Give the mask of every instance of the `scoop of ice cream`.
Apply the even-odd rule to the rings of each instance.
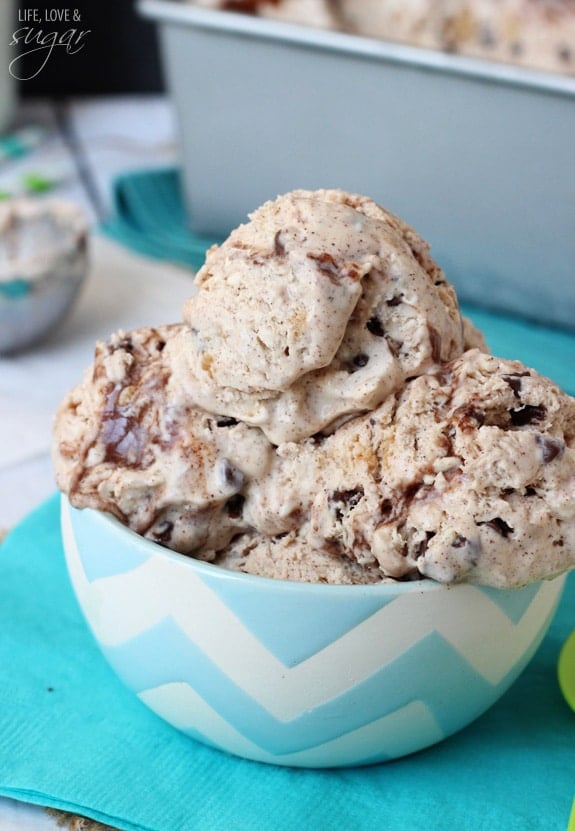
[[[393,441],[386,456],[385,478],[404,499],[402,510],[393,509],[387,531],[381,533],[380,547],[411,559],[421,574],[443,582],[468,581],[496,587],[520,586],[564,572],[575,565],[575,400],[561,391],[552,382],[516,361],[507,361],[472,351],[435,377],[417,379],[401,401],[396,414]]]
[[[81,384],[70,392],[59,408],[55,421],[53,454],[57,483],[76,507],[90,507],[112,513],[136,532],[183,553],[194,552],[200,557],[202,547],[217,549],[227,544],[233,535],[247,527],[242,517],[240,492],[246,481],[265,472],[272,449],[261,432],[229,419],[216,417],[194,407],[174,405],[166,394],[170,372],[166,346],[184,328],[178,324],[114,335],[108,343],[98,342],[94,361]]]
[[[375,566],[384,578],[409,579],[425,576],[444,582],[470,581],[497,587],[515,587],[560,573],[575,566],[575,400],[560,391],[552,382],[521,364],[471,350],[435,374],[426,375],[409,382],[401,393],[391,397],[372,413],[351,420],[329,437],[279,447],[269,474],[253,485],[243,510],[246,522],[271,539],[294,533],[303,552],[330,554],[336,568],[342,560],[357,561],[372,581]],[[262,560],[262,545],[256,556]]]
[[[169,345],[173,363],[173,396],[186,397],[210,412],[227,415],[260,427],[273,443],[296,441],[339,424],[343,418],[372,409],[411,377],[417,376],[460,354],[463,349],[462,323],[454,291],[428,253],[428,247],[411,228],[371,200],[336,190],[292,192],[262,206],[219,247],[212,247],[196,279],[199,291],[186,304],[184,317],[189,326]]]

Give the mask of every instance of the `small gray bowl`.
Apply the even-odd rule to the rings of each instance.
[[[14,353],[30,347],[45,337],[62,322],[73,306],[86,276],[88,260],[87,243],[87,221],[81,209],[74,203],[58,199],[19,198],[0,203],[0,355]]]

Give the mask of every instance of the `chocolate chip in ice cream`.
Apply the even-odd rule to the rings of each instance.
[[[486,526],[492,529],[502,537],[506,537],[513,532],[513,528],[500,517],[495,517],[489,520],[476,523],[481,526]]]
[[[562,454],[565,450],[565,442],[537,433],[536,436],[536,441],[541,451],[543,462],[547,464],[551,462]]]
[[[356,507],[363,496],[364,492],[362,487],[358,487],[345,490],[334,490],[329,496],[329,503],[335,510],[335,515],[338,520],[343,519],[343,510],[351,511]]]
[[[386,305],[389,307],[392,307],[400,305],[403,301],[402,300],[402,296],[400,295],[394,295],[392,298],[386,301]]]
[[[509,412],[512,425],[518,427],[532,424],[544,420],[547,412],[544,405],[532,405],[526,404],[517,409],[511,409]]]
[[[236,494],[231,498],[227,501],[225,506],[228,516],[235,519],[241,517],[243,508],[245,501],[245,497],[240,494]]]
[[[511,375],[502,375],[503,380],[511,387],[513,393],[516,398],[520,398],[520,394],[522,389],[522,378],[530,376],[530,372],[524,372]]]
[[[369,356],[365,353],[361,353],[353,357],[352,364],[352,371],[356,371],[356,370],[364,367],[368,364],[369,360]]]
[[[232,417],[221,417],[216,420],[217,427],[226,428],[235,426],[239,423],[238,420]]]
[[[245,477],[243,473],[238,468],[231,464],[229,460],[225,458],[219,460],[217,468],[218,476],[224,486],[228,489],[239,491],[244,483]]]
[[[162,520],[154,525],[149,534],[150,538],[159,543],[168,546],[172,537],[172,533],[174,529],[174,522],[167,520]]]
[[[385,333],[381,320],[376,316],[372,316],[366,323],[366,327],[370,333],[377,337],[383,337]],[[389,306],[390,301],[388,301]]]

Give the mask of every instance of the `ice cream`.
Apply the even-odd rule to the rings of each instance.
[[[417,233],[367,198],[336,191],[295,191],[261,207],[220,246],[212,249],[196,279],[198,291],[186,304],[183,322],[118,334],[97,345],[94,364],[60,407],[55,421],[54,460],[58,484],[74,505],[108,511],[138,533],[175,550],[231,569],[282,579],[335,583],[366,583],[427,578],[443,582],[468,581],[501,588],[519,586],[575,568],[575,401],[531,368],[489,355],[480,332],[460,317],[456,296]]]
[[[195,5],[213,9],[223,9],[227,11],[251,14],[257,14],[262,17],[287,22],[324,28],[335,28],[339,26],[339,19],[334,8],[329,0],[194,0]]]
[[[187,304],[183,316],[188,326],[171,346],[175,384],[200,407],[259,426],[273,443],[296,441],[340,423],[343,418],[374,408],[389,394],[402,387],[407,377],[414,377],[460,354],[463,348],[462,323],[455,294],[419,236],[397,218],[368,199],[333,190],[295,191],[262,206],[220,246],[212,249],[197,277],[198,292]]]
[[[262,432],[186,405],[172,406],[168,399],[170,367],[166,359],[166,347],[181,331],[182,325],[174,324],[113,335],[109,342],[97,344],[94,362],[80,385],[71,391],[59,408],[56,421],[55,467],[57,482],[77,506],[96,508],[113,514],[139,534],[182,552],[201,556],[202,547],[218,549],[247,527],[238,508],[243,500],[239,495],[247,480],[265,472],[272,449]]]
[[[304,25],[340,30],[363,36],[506,63],[563,74],[575,74],[575,0],[444,0],[437,2],[428,0],[309,0],[188,0],[195,4],[228,10],[245,12]]]
[[[522,585],[563,572],[575,564],[575,400],[561,392],[554,384],[518,362],[499,359],[472,348],[439,371],[409,381],[401,392],[389,397],[380,407],[343,425],[332,436],[280,447],[266,478],[254,483],[243,511],[250,524],[266,537],[267,552],[248,537],[240,557],[241,539],[219,557],[226,566],[251,571],[270,573],[278,556],[278,537],[295,554],[291,559],[331,556],[336,564],[351,562],[367,568],[366,579],[373,579],[374,568],[382,576],[403,580],[426,576],[442,582],[469,581],[497,587]]]
[[[356,33],[431,49],[435,49],[564,74],[575,74],[575,2],[571,0],[444,0],[438,3],[426,0],[380,0],[334,0],[343,28]]]

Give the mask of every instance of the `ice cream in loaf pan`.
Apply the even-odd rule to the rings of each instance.
[[[319,28],[339,30],[362,36],[463,55],[561,74],[575,75],[575,0],[440,0],[322,0],[187,0],[195,5],[235,12],[254,14],[267,18]]]

